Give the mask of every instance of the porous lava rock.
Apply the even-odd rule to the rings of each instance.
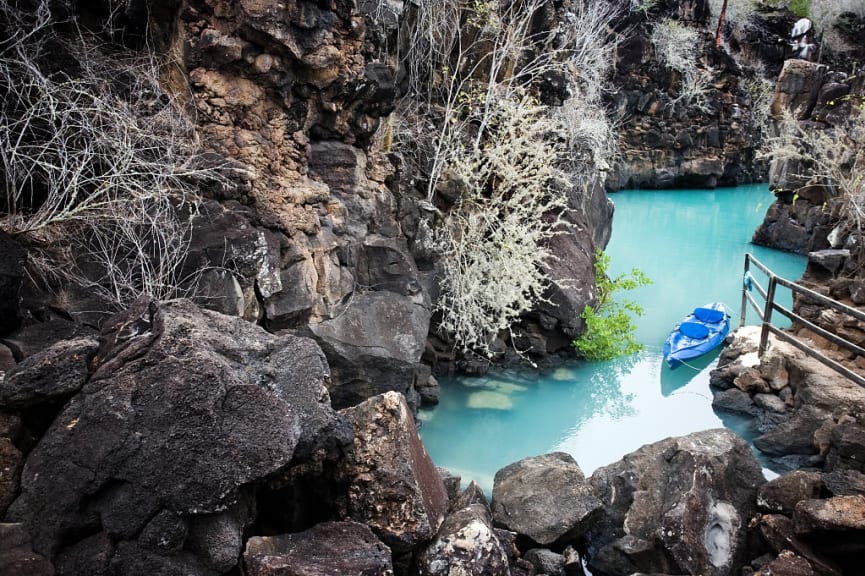
[[[65,406],[25,462],[20,495],[10,508],[8,518],[22,523],[32,538],[34,551],[52,559],[66,558],[72,574],[90,574],[81,558],[103,556],[111,570],[125,574],[174,573],[205,574],[229,570],[239,558],[243,530],[254,519],[254,503],[249,499],[257,482],[318,451],[349,440],[352,434],[345,420],[331,409],[326,386],[329,371],[320,348],[311,340],[288,335],[276,336],[237,318],[202,310],[186,299],[159,303],[143,300],[109,320],[101,335],[99,350],[89,364],[90,378]]]
[[[448,498],[442,479],[429,457],[417,431],[413,417],[404,396],[396,392],[388,392],[341,411],[350,421],[355,432],[353,451],[338,464],[337,476],[347,485],[346,494],[339,503],[342,517],[369,525],[377,536],[397,554],[403,554],[422,542],[430,540],[438,531],[448,509]]]
[[[366,525],[350,521],[320,523],[303,532],[281,535],[252,537],[247,542],[243,558],[244,573],[249,576],[315,575],[320,576],[337,576],[343,574],[361,574],[365,576],[394,576],[390,549],[379,540]]]
[[[435,537],[420,553],[417,560],[418,574],[422,576],[447,576],[455,574],[482,574],[492,576],[505,576],[510,574],[507,554],[494,529],[487,505],[475,503],[448,514]]]
[[[9,410],[20,410],[46,403],[59,402],[71,397],[83,387],[88,377],[89,362],[96,353],[99,345],[96,339],[88,337],[78,337],[68,340],[64,340],[30,357],[7,373],[5,380],[0,380],[0,405]]]
[[[635,572],[679,574],[690,573],[717,576],[733,576],[746,560],[747,523],[755,511],[757,490],[765,481],[760,467],[746,442],[728,429],[715,429],[663,440],[643,447],[623,457],[620,461],[597,470],[589,479],[594,492],[601,499],[603,515],[587,534],[589,569],[613,576],[627,576]]]

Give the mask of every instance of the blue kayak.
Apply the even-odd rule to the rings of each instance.
[[[663,351],[664,357],[671,369],[678,367],[682,363],[712,350],[721,344],[729,331],[729,313],[726,306],[719,302],[713,302],[697,308],[674,328],[665,342]]]

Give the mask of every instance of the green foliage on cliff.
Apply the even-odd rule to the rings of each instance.
[[[572,343],[586,359],[593,361],[601,361],[640,351],[643,346],[634,340],[635,325],[631,315],[642,316],[643,308],[633,301],[613,299],[617,292],[630,290],[653,283],[644,273],[634,267],[630,273],[622,274],[612,278],[608,275],[609,256],[601,251],[597,252],[595,265],[597,297],[597,304],[594,308],[587,305],[581,316],[586,322],[585,332]]]
[[[791,1],[788,7],[791,12],[795,15],[801,18],[810,16],[810,0],[791,0]]]

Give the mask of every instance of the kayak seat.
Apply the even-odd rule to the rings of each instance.
[[[695,322],[682,322],[679,327],[679,331],[686,336],[696,339],[702,339],[707,337],[709,333],[709,329],[703,324]]]
[[[708,323],[717,323],[724,319],[726,313],[722,310],[702,307],[698,307],[693,312],[694,316],[700,321]]]

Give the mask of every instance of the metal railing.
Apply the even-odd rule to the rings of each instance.
[[[865,349],[846,339],[815,324],[781,305],[775,300],[776,290],[778,285],[789,289],[793,295],[799,294],[824,306],[865,322],[865,313],[834,300],[798,284],[777,276],[749,252],[745,256],[743,290],[740,318],[740,328],[746,323],[747,304],[751,306],[761,320],[761,336],[758,353],[762,357],[768,346],[768,336],[770,332],[779,339],[787,342],[865,388],[865,377],[853,371],[827,356],[788,332],[772,324],[773,313],[778,312],[793,322],[803,326],[827,340],[852,353],[865,357]],[[751,273],[751,264],[767,276],[769,285],[764,289]],[[761,308],[751,291],[755,289],[765,302]]]

